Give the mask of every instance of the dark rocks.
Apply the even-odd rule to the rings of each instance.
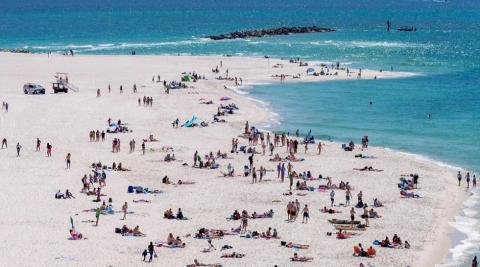
[[[14,49],[4,49],[0,48],[0,52],[15,53],[32,53],[28,50],[24,49],[18,49],[20,48]]]
[[[260,37],[278,35],[284,35],[300,33],[307,33],[330,32],[334,32],[334,29],[317,27],[318,26],[308,26],[304,27],[285,27],[266,29],[255,30],[239,31],[232,32],[227,34],[211,35],[206,37],[213,40],[236,39],[243,39],[253,37]]]

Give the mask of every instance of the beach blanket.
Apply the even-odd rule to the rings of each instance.
[[[183,248],[186,246],[180,246],[176,244],[168,244],[167,242],[163,242],[159,241],[160,242],[155,242],[155,246],[157,247],[168,248]]]
[[[354,224],[360,224],[360,221],[353,221],[353,224],[352,221],[348,220],[333,219],[329,219],[328,221],[333,224],[343,224],[347,225]]]
[[[338,230],[342,230],[359,231],[365,231],[366,229],[367,228],[358,226],[344,225],[335,225],[335,229]]]

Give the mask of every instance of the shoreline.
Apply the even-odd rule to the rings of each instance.
[[[449,224],[460,211],[463,204],[467,199],[467,196],[462,196],[454,191],[451,186],[445,188],[450,189],[450,193],[455,196],[455,201],[449,201],[448,203],[452,204],[448,209],[447,215],[445,219],[445,214],[439,214],[443,216],[440,225],[436,226],[434,238],[433,240],[427,240],[424,242],[426,246],[423,250],[411,253],[415,255],[415,266],[430,266],[430,264],[440,263],[448,254],[449,236],[443,233],[451,231],[451,227]],[[237,71],[245,73],[245,77],[254,77],[248,80],[248,82],[256,83],[268,81],[265,77],[262,80],[261,77],[265,76],[265,73],[254,73],[261,68],[262,63],[256,62],[262,60],[257,58],[243,57],[228,57],[206,56],[188,57],[182,56],[178,57],[174,56],[169,57],[153,56],[143,56],[139,55],[133,56],[118,56],[104,55],[100,56],[94,55],[82,55],[73,57],[76,62],[78,57],[81,64],[85,65],[82,67],[89,66],[90,62],[96,61],[102,58],[109,60],[114,59],[120,61],[120,65],[127,66],[130,61],[143,59],[149,62],[155,62],[159,59],[170,60],[170,62],[175,62],[175,58],[182,58],[182,61],[188,62],[189,60],[196,63],[191,65],[199,64],[198,61],[205,65],[211,63],[215,64],[220,60],[224,60],[225,62],[236,61],[231,65],[245,62],[249,63],[256,67],[253,72],[245,68],[236,67],[231,69],[240,69]],[[245,117],[251,121],[253,125],[260,123],[268,118],[268,111],[261,107],[259,103],[257,103],[245,96],[235,93],[238,98],[242,110],[240,114],[241,118],[235,118],[233,122],[229,123],[227,131],[229,133],[233,133],[241,131],[242,127],[242,122]],[[429,159],[421,159],[417,158],[414,160],[416,154],[402,155],[400,151],[396,151],[388,148],[376,147],[372,147],[369,151],[390,157],[390,156],[401,159],[410,160],[414,163],[423,166],[428,166],[427,169],[434,168],[439,170],[448,169],[451,171],[453,166],[442,166],[433,160]],[[230,91],[224,90],[222,91],[225,81],[210,80],[206,81],[202,81],[199,86],[205,86],[205,90],[204,94],[208,96],[218,96]],[[75,71],[75,67],[70,66],[71,62],[67,62],[70,58],[63,59],[63,56],[51,56],[61,60],[57,61],[64,66],[68,67]],[[92,80],[81,81],[80,85],[88,87],[91,94],[95,86],[87,85],[88,84],[98,84],[98,81]],[[287,80],[287,82],[300,82],[307,81],[312,82],[318,80],[309,79],[307,76],[307,79],[295,80]],[[327,148],[334,147],[338,147],[339,143],[335,142],[330,142],[322,141],[327,143]],[[365,70],[366,77],[372,77],[377,72]],[[138,78],[146,75],[140,72],[141,73],[136,73],[132,76]],[[425,253],[430,256],[436,255],[430,260],[425,260]],[[286,71],[293,71],[299,69],[289,66],[292,68],[285,68]],[[41,79],[49,79],[48,75],[42,74],[38,77],[45,77]],[[283,62],[283,61],[276,59],[270,59],[275,62]],[[443,209],[438,209],[437,212],[441,213],[445,213]],[[93,72],[90,70],[81,70],[85,73]],[[443,254],[446,249],[446,252],[440,260],[439,254]],[[272,71],[270,66],[270,69],[263,72],[271,73]],[[121,109],[114,112],[120,114],[122,114]],[[131,116],[129,120],[134,121],[135,116]],[[17,61],[16,58],[10,58],[9,60]],[[111,66],[112,62],[110,61],[106,65]],[[43,62],[44,59],[35,59]],[[192,147],[188,148],[184,148],[191,151]],[[383,250],[380,249],[377,251],[383,253]],[[82,58],[88,59],[86,63]],[[271,83],[277,82],[270,79]],[[12,95],[16,99],[20,97]],[[95,79],[100,80],[101,76]],[[0,53],[0,57],[5,56]],[[443,245],[438,246],[439,242]],[[237,99],[235,98],[235,103],[237,103]],[[153,63],[144,63],[147,64],[155,64]],[[351,249],[348,248],[349,254]],[[247,108],[243,108],[244,104]],[[179,73],[176,73],[177,78]],[[84,93],[82,91],[79,95]],[[437,165],[436,167],[430,165]],[[429,198],[428,201],[432,201]],[[356,259],[352,259],[353,262]],[[70,99],[72,101],[76,100]],[[166,120],[168,121],[168,116]]]
[[[466,235],[451,224],[455,222],[455,217],[459,215],[465,207],[465,204],[471,196],[463,196],[462,201],[456,201],[454,205],[449,210],[446,220],[442,221],[442,226],[436,228],[434,236],[440,237],[431,241],[436,244],[432,244],[422,251],[422,255],[410,266],[436,266],[444,262],[449,255],[450,251],[453,247],[451,235],[455,234],[456,232]],[[466,171],[464,168],[447,163],[443,161],[434,159],[426,155],[409,152],[381,146],[375,146],[376,149],[381,149],[395,153],[406,155],[408,157],[413,157],[419,160],[431,163],[439,166],[464,172]],[[261,105],[269,106],[269,104],[250,96],[248,97],[233,90],[232,91],[241,96],[254,101],[258,101],[260,106]],[[341,144],[341,142],[336,140],[332,141],[329,141],[317,139],[318,141],[335,143],[337,144]],[[268,109],[266,110],[276,115],[273,116],[279,116],[281,115]],[[277,121],[275,123],[281,126],[281,122]],[[267,126],[266,129],[268,132],[271,127]],[[409,76],[405,77],[394,77],[397,78],[408,78]],[[423,252],[427,252],[427,256],[423,255]],[[305,82],[318,82],[316,81],[302,81]],[[458,241],[459,243],[467,237],[464,238]],[[272,83],[263,83],[266,84],[274,84]],[[414,74],[410,77],[416,76]]]

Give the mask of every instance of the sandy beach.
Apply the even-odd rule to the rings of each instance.
[[[377,197],[385,207],[374,208],[382,218],[371,219],[366,230],[344,240],[335,238],[335,229],[328,219],[349,219],[350,207],[337,206],[338,214],[324,214],[319,209],[330,205],[330,191],[309,191],[293,190],[291,197],[283,194],[289,191],[288,177],[283,184],[276,176],[277,162],[270,162],[271,155],[254,154],[254,166],[268,169],[263,182],[252,184],[252,177],[222,177],[229,162],[238,174],[242,174],[244,165],[248,165],[248,153],[230,153],[232,138],[239,138],[239,146],[249,146],[248,139],[241,138],[246,120],[251,127],[264,123],[270,116],[258,103],[235,93],[235,81],[215,79],[219,76],[241,77],[244,85],[259,83],[280,83],[279,75],[287,75],[285,82],[357,79],[358,69],[348,76],[344,70],[338,70],[338,75],[320,76],[306,76],[309,67],[279,59],[211,56],[75,56],[0,53],[0,101],[8,101],[9,111],[0,111],[0,139],[8,139],[8,148],[0,150],[0,175],[3,179],[0,207],[1,258],[5,265],[40,266],[62,265],[85,266],[185,266],[197,259],[201,263],[231,266],[357,266],[361,263],[373,266],[433,266],[442,261],[449,248],[449,223],[459,211],[468,196],[464,187],[457,187],[456,174],[458,169],[419,157],[374,146],[361,150],[359,135],[354,152],[345,152],[339,143],[324,141],[321,154],[317,154],[317,144],[310,145],[306,154],[302,144],[296,156],[306,160],[292,163],[295,172],[311,171],[314,176],[332,177],[334,185],[347,180],[352,187],[352,204],[356,205],[358,192],[363,191],[363,200],[370,208]],[[240,221],[226,220],[234,210],[245,210],[252,214],[274,210],[273,218],[248,220],[248,230],[263,233],[270,227],[278,230],[279,239],[256,239],[230,235],[211,241],[217,250],[206,253],[201,251],[209,246],[206,240],[193,238],[199,228],[231,230],[240,226]],[[92,173],[92,162],[101,162],[106,165],[119,162],[131,171],[106,170],[106,185],[102,189],[102,202],[93,202],[95,197],[81,193],[83,175]],[[410,249],[397,249],[375,246],[376,257],[353,257],[353,247],[360,242],[366,250],[375,241],[395,234],[412,244]],[[182,248],[155,247],[157,256],[152,263],[143,262],[141,254],[150,242],[166,241],[169,233],[180,237],[186,246]],[[422,198],[401,198],[397,184],[401,175],[419,173],[419,186],[413,192]],[[130,133],[107,133],[104,142],[91,142],[88,135],[91,130],[107,131],[109,118],[127,123]],[[114,211],[120,211],[125,201],[132,212],[124,221],[122,213],[100,216],[98,226],[94,226],[95,212],[83,212],[98,207],[111,197]],[[220,150],[228,158],[215,160],[220,166],[216,169],[192,168],[195,150],[203,158],[212,151],[215,155]],[[302,223],[301,215],[293,222],[287,222],[286,205],[297,198],[302,208],[307,203],[311,214],[308,223]],[[68,73],[69,82],[81,89],[77,92],[54,94],[51,87],[56,72]],[[179,81],[183,73],[194,72],[207,79],[186,82],[187,88],[175,89],[166,94],[162,83],[155,80]],[[363,70],[361,79],[383,79],[415,75],[411,73]],[[220,118],[227,122],[211,123],[218,106],[233,103],[240,109]],[[25,95],[21,87],[28,82],[43,85],[47,90],[45,95]],[[124,225],[132,228],[138,225],[146,237],[123,236],[114,231]],[[208,127],[172,127],[172,122],[178,118],[181,125],[194,115]],[[190,220],[168,220],[163,218],[164,211],[171,208],[175,213],[179,207]],[[130,185],[162,190],[161,194],[144,194],[126,193]],[[77,231],[83,234],[86,240],[70,240],[70,216]],[[308,249],[294,249],[280,246],[281,241],[310,245]],[[54,199],[55,192],[72,191],[76,199]],[[312,262],[290,262],[293,253],[314,258]],[[345,203],[345,190],[335,190],[335,204]],[[112,153],[112,138],[121,138],[121,152]],[[173,182],[190,181],[195,184],[174,185],[161,183],[165,175]],[[154,98],[152,106],[146,107],[136,101],[145,96]],[[234,252],[245,254],[244,258],[221,258],[221,254]],[[145,143],[146,153],[141,152],[142,141],[151,135],[159,141]],[[306,182],[312,188],[327,184],[325,179]],[[273,151],[284,158],[288,155],[286,147],[279,146]],[[372,166],[382,172],[355,171],[365,166]],[[174,153],[177,160],[170,162],[163,161],[167,153]],[[129,152],[128,142],[133,139],[137,142],[135,152]],[[47,158],[45,147],[48,142],[53,146],[52,156]],[[71,153],[71,168],[66,170],[65,159],[67,153]],[[21,156],[17,157],[15,146],[18,142],[22,145]],[[34,151],[37,138],[42,141],[40,152]],[[220,251],[225,244],[234,248]],[[362,209],[355,209],[359,220]],[[353,157],[360,153],[368,158]],[[220,73],[211,73],[217,66]],[[220,101],[226,95],[230,100]],[[174,151],[164,152],[170,146]],[[213,104],[200,104],[211,100]],[[150,202],[133,202],[142,199]],[[255,150],[262,151],[261,144]]]

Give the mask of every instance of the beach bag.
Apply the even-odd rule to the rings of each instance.
[[[120,228],[115,228],[115,233],[119,233],[120,234],[122,232]]]
[[[134,191],[134,187],[132,186],[128,186],[127,192],[129,193],[133,193]]]

